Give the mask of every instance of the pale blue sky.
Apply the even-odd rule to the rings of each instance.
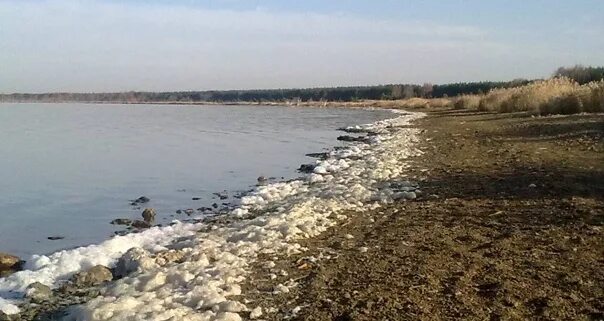
[[[50,0],[46,1],[0,0],[0,92],[96,91],[241,89],[360,85],[399,83],[447,82],[547,77],[558,66],[575,64],[604,65],[604,1],[593,0],[488,1],[484,0],[398,1],[390,0],[374,1],[346,0],[266,1],[260,0],[150,1]]]

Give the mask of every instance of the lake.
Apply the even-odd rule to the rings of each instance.
[[[392,117],[391,112],[384,110],[337,108],[309,108],[274,106],[69,104],[0,104],[0,251],[12,253],[26,258],[32,254],[41,254],[102,241],[124,228],[108,223],[117,218],[140,219],[141,208],[130,204],[130,200],[144,195],[152,200],[141,207],[151,207],[158,211],[157,223],[165,224],[175,219],[189,219],[186,214],[176,214],[178,210],[217,206],[237,201],[235,195],[254,187],[259,176],[280,180],[301,176],[297,169],[301,164],[314,162],[305,154],[324,151],[338,144],[336,137],[343,134],[337,128],[376,121]],[[196,210],[194,216],[203,216],[202,212]],[[57,240],[48,240],[53,236],[63,237]]]

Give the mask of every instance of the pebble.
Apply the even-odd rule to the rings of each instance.
[[[255,308],[250,312],[249,318],[252,319],[257,319],[262,316],[263,312],[262,313],[262,308],[259,306]]]

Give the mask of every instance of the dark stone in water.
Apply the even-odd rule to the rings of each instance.
[[[183,211],[180,209],[176,210],[177,215],[178,214],[181,214]]]
[[[359,142],[370,143],[370,141],[368,138],[364,137],[357,137],[345,135],[343,136],[336,137],[338,138],[336,139],[340,141],[351,142]]]
[[[311,173],[315,170],[313,169],[317,166],[314,164],[302,164],[298,169],[299,172],[306,173]]]
[[[222,200],[223,200],[228,198],[228,195],[221,193],[214,193],[212,194],[218,197]]]
[[[50,236],[46,238],[49,240],[60,240],[66,238],[63,236]]]
[[[193,197],[192,200],[199,200],[202,198],[198,197]]]
[[[133,205],[147,203],[151,200],[149,198],[145,196],[141,196],[135,200],[133,200],[131,204]]]
[[[189,209],[184,210],[184,213],[190,216],[191,215],[194,213],[194,209],[189,208]]]
[[[110,224],[117,225],[130,225],[132,222],[132,220],[123,218],[119,218],[111,221]]]
[[[268,179],[264,176],[259,176],[257,179],[257,185],[261,186],[263,185],[267,185],[268,183]]]
[[[212,206],[214,208],[218,208],[218,204],[217,203],[213,203]]]
[[[323,152],[321,153],[312,153],[306,154],[307,157],[311,157],[323,160],[327,159],[329,155],[327,152]]]
[[[152,225],[148,222],[140,220],[134,220],[131,225],[132,227],[140,229],[150,228],[151,226]]]

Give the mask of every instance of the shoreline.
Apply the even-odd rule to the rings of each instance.
[[[393,319],[432,320],[437,314],[439,320],[500,318],[507,319],[598,319],[604,312],[596,303],[604,296],[604,262],[598,259],[598,244],[604,244],[604,209],[603,188],[604,114],[543,117],[527,117],[525,113],[503,114],[453,110],[434,111],[410,125],[422,137],[417,143],[423,154],[390,165],[403,167],[400,174],[422,190],[414,200],[398,201],[372,209],[343,209],[334,221],[309,235],[292,239],[299,245],[286,252],[262,252],[244,268],[245,278],[229,302],[244,302],[245,308],[231,306],[234,313],[246,319],[262,311],[261,319],[280,320],[286,317],[295,320],[358,320]]]
[[[334,207],[334,211],[340,211],[341,206],[354,208],[361,205],[356,197],[369,197],[368,193],[363,191],[364,187],[359,186],[359,195],[355,196],[344,193],[339,196],[335,194],[332,196],[321,195],[335,186],[342,186],[332,184],[341,184],[354,181],[365,184],[361,178],[345,174],[337,174],[341,171],[345,172],[348,171],[352,163],[361,163],[366,161],[362,155],[371,155],[373,149],[381,146],[380,140],[387,138],[391,133],[390,126],[396,125],[400,118],[404,122],[409,122],[408,118],[413,119],[413,114],[404,113],[396,115],[392,119],[378,122],[370,125],[362,130],[362,134],[372,132],[376,130],[383,134],[369,137],[364,140],[362,144],[356,143],[349,145],[347,148],[335,150],[330,153],[330,157],[322,161],[318,161],[313,174],[301,181],[297,181],[269,184],[268,186],[260,187],[251,195],[246,196],[242,200],[242,206],[238,209],[234,210],[231,214],[235,221],[239,218],[245,218],[242,222],[249,220],[260,222],[252,223],[253,227],[262,222],[269,228],[282,228],[278,226],[272,227],[271,219],[265,222],[263,222],[275,214],[257,216],[256,212],[261,213],[267,211],[275,211],[269,208],[281,202],[281,206],[290,207],[294,211],[298,205],[312,206],[308,209],[315,208],[320,211],[315,214],[314,222],[308,218],[304,211],[300,213],[300,219],[303,224],[311,224],[302,230],[294,225],[291,226],[292,230],[288,232],[284,231],[279,233],[295,235],[306,235],[314,229],[318,230],[312,234],[325,230],[326,226],[331,226],[331,220],[336,218],[326,219],[325,215],[330,215],[330,212],[326,213],[321,213],[321,211]],[[158,249],[162,254],[166,249],[165,245],[170,245],[170,240],[193,236],[187,228],[181,236],[177,233],[175,237],[169,236],[163,241],[158,242],[157,238],[153,235],[152,239],[147,241],[143,239],[141,244],[145,247],[151,246],[156,249],[151,251],[152,255],[157,254]],[[263,233],[269,233],[263,237],[276,242],[271,248],[281,247],[288,251],[299,251],[298,246],[294,243],[290,245],[285,240],[279,241],[270,229]],[[95,245],[70,251],[63,251],[50,256],[50,261],[63,260],[63,256],[79,251],[97,251]],[[252,226],[247,227],[248,223],[240,223],[234,222],[235,228],[226,226],[225,231],[220,231],[220,233],[228,233],[221,237],[225,237],[231,233],[238,233],[237,230],[241,228],[251,228]],[[324,204],[318,203],[317,204],[311,203],[304,205],[308,198],[316,198],[317,196],[321,197],[326,197]],[[297,218],[291,218],[284,216],[278,216],[280,220],[284,220],[283,224],[296,224]],[[107,266],[112,266],[113,264],[106,264],[119,257],[105,257],[101,256],[100,262]],[[19,278],[24,273],[18,272],[3,281],[13,282]],[[45,276],[39,280],[46,284],[56,284],[55,279]],[[44,270],[47,263],[39,262],[30,262],[30,267],[38,267]],[[145,238],[140,234],[153,233],[150,229],[144,232],[133,235],[130,241],[134,241],[138,237]],[[12,287],[16,290],[23,291],[27,284],[23,284],[16,283]],[[381,175],[391,175],[391,169],[385,168],[386,172],[382,172],[373,170],[374,174]],[[60,271],[58,275],[60,280],[66,280],[60,275],[71,275],[70,270]],[[191,226],[191,231],[199,229],[204,229],[203,225]],[[231,245],[227,241],[225,251],[227,255]],[[103,243],[106,243],[121,239],[116,237]],[[222,229],[215,226],[206,233],[212,233],[214,228]],[[203,242],[206,238],[200,237],[197,241]],[[5,283],[2,290],[6,292],[7,288]],[[375,141],[368,145],[367,140]],[[40,276],[49,274],[47,272],[43,272]],[[410,138],[406,136],[402,143]],[[400,129],[403,131],[409,131],[409,129]],[[397,150],[396,155],[402,153]],[[382,197],[391,197],[386,194]],[[44,257],[39,257],[41,259],[48,260]],[[34,273],[33,280],[37,278]],[[388,154],[391,151],[385,150]],[[119,252],[126,252],[125,249]],[[24,281],[30,284],[31,281]],[[139,240],[133,244],[138,244]],[[332,175],[341,175],[335,177]],[[318,225],[313,227],[314,223]],[[286,222],[293,220],[291,223]],[[324,192],[323,188],[327,188]],[[330,197],[337,197],[333,199]],[[163,246],[157,246],[163,244]]]
[[[525,113],[505,114],[452,110],[432,111],[415,124],[425,132],[418,147],[426,153],[410,161],[410,171],[424,193],[414,201],[400,202],[374,210],[352,213],[347,220],[315,238],[304,240],[301,244],[309,249],[305,254],[279,257],[270,269],[278,276],[273,280],[266,278],[267,266],[257,265],[244,290],[253,294],[249,299],[263,307],[279,306],[266,320],[382,320],[604,320],[604,309],[600,303],[604,295],[604,262],[601,256],[601,246],[604,242],[604,115],[586,115],[531,117]],[[268,294],[267,290],[287,279],[296,279],[297,285],[288,293],[278,296]]]

